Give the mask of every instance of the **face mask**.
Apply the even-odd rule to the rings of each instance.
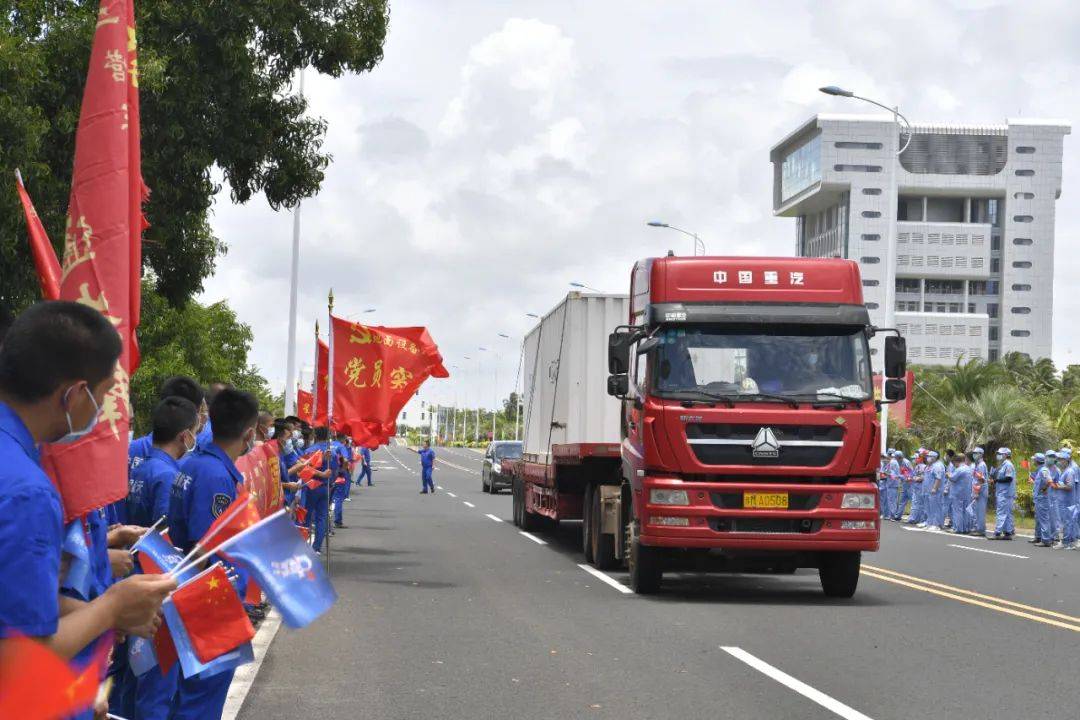
[[[65,408],[65,414],[69,428],[69,432],[61,438],[55,441],[54,444],[66,444],[74,442],[80,439],[90,433],[96,425],[98,416],[100,411],[100,407],[93,395],[90,391],[88,386],[83,386],[90,398],[91,402],[94,406],[95,410],[85,427],[78,430],[74,429],[69,411]],[[64,405],[67,406],[67,398],[72,388],[65,392],[64,399]]]
[[[184,445],[186,453],[190,453],[194,451],[197,446],[197,442],[193,432],[192,441],[190,448],[185,441]]]
[[[275,427],[270,427],[268,431],[267,432],[267,437],[268,439],[272,439],[275,437],[276,429]]]
[[[292,437],[294,441],[302,440],[302,435],[300,431],[298,430],[294,430],[292,434]]]
[[[305,446],[305,442],[303,438],[301,438],[295,441],[295,448],[298,450],[302,450]]]
[[[291,439],[284,441],[283,448],[284,453],[288,454],[293,452],[294,444]]]

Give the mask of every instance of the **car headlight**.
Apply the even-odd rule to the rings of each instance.
[[[492,464],[492,471],[496,473],[501,473],[501,464],[497,462],[496,462]]]
[[[841,509],[848,509],[872,510],[875,506],[875,495],[867,493],[846,493],[842,496]]]
[[[654,489],[650,490],[650,501],[652,504],[669,505],[681,505],[685,506],[690,504],[687,492],[684,490]]]

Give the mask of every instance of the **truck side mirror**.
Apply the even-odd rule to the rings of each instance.
[[[607,391],[609,395],[618,398],[625,398],[629,392],[629,379],[627,374],[623,373],[621,374],[613,374],[608,377],[607,384]]]
[[[885,376],[889,378],[903,378],[906,374],[906,339],[900,336],[890,336],[885,339]]]
[[[632,341],[632,336],[629,330],[620,329],[613,332],[609,335],[608,358],[609,372],[613,375],[626,374],[629,369],[630,348]]]
[[[885,382],[884,393],[885,399],[890,402],[896,402],[904,400],[906,396],[907,385],[905,381],[900,379],[887,379]]]

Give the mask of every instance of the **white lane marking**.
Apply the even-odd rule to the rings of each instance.
[[[272,608],[265,618],[252,642],[254,653],[254,661],[237,669],[229,687],[226,701],[222,715],[222,720],[235,720],[252,686],[270,645],[282,623],[282,616]]]
[[[440,490],[444,490],[443,486],[439,485],[435,486]]]
[[[615,580],[606,574],[586,564],[578,564],[578,567],[610,586],[624,594],[634,594],[631,589]]]
[[[1029,556],[1001,552],[983,549],[964,545],[954,544],[950,544],[949,547],[957,548],[985,553],[1000,556],[1022,559],[1029,559]]]
[[[457,497],[454,493],[447,491],[446,490],[446,494],[450,497],[455,498]],[[438,489],[442,489],[441,487]]]
[[[480,475],[481,472],[457,465],[446,460],[442,458],[437,458],[437,461],[456,469],[465,472],[476,475]]]
[[[416,474],[415,470],[411,469],[406,466],[391,452],[387,448],[387,454],[400,466],[405,470],[411,474]]]
[[[738,647],[720,646],[722,650],[753,668],[846,720],[872,720],[868,716],[852,708],[778,669]]]
[[[463,503],[467,506],[471,508],[475,508],[476,506],[473,504],[467,501],[463,501]]]
[[[500,523],[504,522],[502,519],[492,514],[486,514],[486,518],[487,517],[496,522]]]
[[[530,533],[523,531],[519,531],[519,534],[540,545],[547,545],[547,542],[536,536]]]

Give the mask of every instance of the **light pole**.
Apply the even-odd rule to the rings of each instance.
[[[483,394],[480,386],[478,383],[477,392],[477,400],[478,404],[477,411],[477,441],[479,441],[479,434],[481,413],[482,399]],[[478,379],[483,378],[482,365],[482,360],[478,356]],[[483,352],[488,352],[487,348],[483,347],[478,347],[478,351]],[[494,425],[492,431],[492,439],[494,439]],[[496,370],[496,386],[497,384],[497,368]]]
[[[692,238],[694,242],[693,254],[697,256],[699,245],[701,250],[701,254],[705,256],[706,252],[704,243],[699,237],[697,233],[691,232],[663,222],[654,220],[646,223],[649,227],[665,228],[674,230]]]
[[[518,434],[519,419],[521,402],[521,398],[519,392],[519,382],[522,368],[524,353],[524,348],[523,339],[519,343],[519,363],[515,375],[514,387],[512,393],[512,397],[514,404],[514,440],[520,441]],[[515,340],[510,335],[503,333],[499,333],[499,337],[509,340]]]
[[[585,284],[578,282],[571,282],[568,284],[572,287],[598,293],[602,293],[603,291]]]
[[[298,202],[293,212],[293,230],[290,281],[290,305],[287,352],[287,367],[285,409],[286,415],[296,415],[295,405],[297,393],[296,362],[296,348],[300,239],[300,216],[301,204]],[[299,80],[299,93],[302,99],[304,92],[304,72],[301,68]]]
[[[887,215],[888,223],[885,265],[885,328],[895,328],[895,270],[896,248],[896,212],[898,201],[898,193],[895,162],[889,174],[889,201],[891,205],[890,211]],[[901,119],[907,130],[907,141],[894,153],[898,158],[907,148],[913,136],[910,123],[899,111],[898,106],[891,107],[872,99],[857,95],[852,91],[835,86],[827,86],[818,89],[822,93],[833,96],[861,100],[886,110],[892,113],[894,122],[899,128]],[[887,449],[889,405],[882,403],[880,421],[881,428],[881,452]],[[884,389],[885,379],[883,371],[882,376],[882,392]]]

